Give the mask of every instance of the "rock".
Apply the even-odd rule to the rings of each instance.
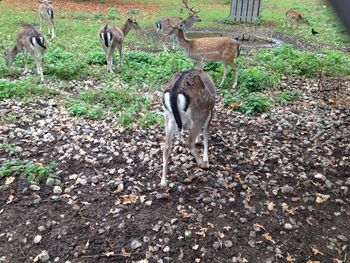
[[[284,227],[286,230],[290,230],[294,228],[293,227],[290,223],[286,223],[285,222]]]
[[[250,246],[250,247],[254,248],[255,246],[255,241],[253,240],[249,240],[248,243]]]
[[[59,186],[55,186],[53,190],[54,193],[57,194],[61,194],[63,192],[61,187]]]
[[[213,248],[216,250],[218,250],[220,247],[220,243],[217,241],[216,240],[213,244]]]
[[[239,221],[242,223],[246,223],[247,221],[247,219],[243,217],[239,218]]]
[[[132,240],[131,244],[131,248],[132,250],[136,250],[138,248],[142,246],[142,243],[139,241],[135,239],[133,240]]]
[[[342,241],[347,242],[348,240],[348,238],[346,236],[342,235],[338,235],[337,238]]]
[[[161,229],[161,225],[157,224],[153,227],[153,229],[152,230],[156,232],[157,232]]]
[[[34,239],[34,243],[37,244],[41,242],[42,238],[42,236],[40,235],[36,235]]]
[[[40,190],[40,186],[36,185],[32,185],[31,184],[30,189],[34,191],[39,191]]]
[[[38,229],[40,232],[45,231],[47,229],[43,226],[39,226]]]
[[[86,185],[87,184],[87,180],[83,178],[79,178],[76,180],[76,184]]]
[[[163,249],[163,252],[167,253],[167,252],[171,251],[170,250],[169,246],[165,246]]]
[[[224,241],[224,244],[226,248],[229,248],[233,246],[233,242],[231,240],[228,240]]]
[[[50,177],[51,178],[47,178],[46,183],[46,185],[52,187],[55,183],[55,179]]]

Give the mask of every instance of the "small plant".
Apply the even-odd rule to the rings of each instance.
[[[0,177],[18,176],[22,176],[29,181],[33,181],[41,183],[45,181],[47,178],[55,176],[49,171],[53,168],[57,166],[55,163],[51,163],[46,166],[40,163],[26,162],[19,159],[11,159],[13,160],[8,160],[4,162],[0,168]]]
[[[108,19],[113,20],[117,19],[118,17],[118,15],[119,9],[115,8],[109,8],[107,11],[108,15]]]
[[[13,123],[15,122],[17,117],[16,116],[16,115],[10,112],[6,113],[5,113],[1,115],[0,116],[0,125]]]
[[[142,12],[138,9],[133,9],[129,11],[128,10],[128,15],[137,15],[141,13]]]
[[[239,86],[240,90],[244,90],[248,92],[248,93],[261,91],[262,90],[268,87],[272,87],[275,86],[278,81],[278,76],[271,74],[270,74],[266,71],[263,70],[256,67],[250,67],[250,68],[243,70],[241,74],[239,76]]]
[[[68,106],[68,110],[71,116],[76,117],[86,117],[93,120],[99,119],[104,115],[104,111],[103,110],[100,106],[86,103],[78,99],[67,99],[66,105]]]
[[[15,147],[10,144],[11,143],[5,142],[3,143],[1,143],[0,146],[0,152],[3,151],[9,153],[15,153]]]
[[[281,92],[278,94],[277,95],[277,103],[283,105],[287,104],[288,102],[297,100],[299,99],[301,95],[301,91],[297,89],[293,89],[295,90],[290,90]]]
[[[94,14],[93,18],[96,20],[103,20],[104,19],[104,15],[101,13],[98,12]]]
[[[139,118],[138,123],[139,124],[141,128],[145,129],[150,127],[151,126],[158,125],[156,126],[162,125],[163,121],[163,115],[159,113],[153,112],[146,112],[141,116],[143,117]]]
[[[246,97],[244,97],[240,107],[239,108],[240,111],[248,115],[252,115],[258,113],[266,112],[271,110],[273,106],[273,101],[268,97],[264,95],[254,93],[256,94],[251,94]]]
[[[230,107],[236,110],[238,110],[240,105],[240,99],[236,97],[231,93],[227,93],[229,94],[224,95],[223,99],[223,103],[224,107]]]

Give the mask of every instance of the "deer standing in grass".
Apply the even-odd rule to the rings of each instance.
[[[53,2],[46,0],[42,0],[44,1],[40,1],[39,11],[40,19],[40,30],[42,30],[42,24],[44,21],[48,24],[49,32],[50,35],[52,39],[55,38],[55,25],[54,18],[55,14],[53,6],[50,4]]]
[[[100,29],[99,33],[99,37],[101,45],[106,55],[107,65],[107,70],[113,73],[113,54],[116,47],[119,52],[119,59],[118,66],[122,66],[122,48],[125,37],[131,29],[137,30],[141,28],[136,21],[130,18],[129,17],[121,29],[109,23]]]
[[[174,27],[169,34],[175,35],[177,39],[179,44],[186,54],[190,58],[196,62],[196,68],[202,70],[204,65],[203,66],[203,61],[210,61],[212,62],[219,61],[223,63],[224,69],[223,77],[219,86],[222,86],[226,78],[227,74],[227,69],[229,65],[235,70],[235,74],[233,83],[232,88],[235,89],[236,88],[239,71],[239,68],[235,61],[239,54],[241,49],[240,43],[237,41],[228,37],[216,37],[192,39],[187,39],[184,33],[182,21],[178,26]]]
[[[298,23],[302,23],[309,24],[308,20],[302,17],[302,15],[298,12],[294,10],[288,10],[286,13],[286,15],[285,26],[290,27],[291,23],[293,28],[295,28],[296,27]]]
[[[201,18],[197,14],[201,11],[195,11],[192,6],[192,8],[188,7],[188,4],[186,0],[183,0],[184,7],[189,10],[188,16],[187,18],[183,20],[182,18],[176,17],[160,17],[156,23],[157,31],[160,31],[162,35],[161,39],[164,51],[167,53],[168,49],[166,45],[166,39],[168,36],[170,31],[182,21],[183,23],[183,29],[186,30],[191,29],[195,22],[201,22]],[[173,37],[172,43],[174,49],[174,45],[175,41]]]
[[[175,74],[171,81],[166,85],[163,97],[163,108],[165,115],[165,129],[166,135],[163,153],[163,169],[161,181],[161,186],[165,187],[167,183],[168,162],[172,145],[172,142],[177,125],[180,130],[185,126],[189,126],[190,130],[187,142],[187,146],[195,158],[199,167],[205,169],[209,168],[208,151],[209,127],[215,102],[216,94],[215,84],[211,78],[206,72],[199,70],[193,70]],[[200,156],[196,148],[195,141],[203,127],[204,147],[203,160]]]
[[[11,49],[6,49],[4,52],[6,64],[9,68],[12,64],[14,59],[19,52],[22,52],[24,55],[25,69],[24,74],[28,71],[27,65],[28,59],[28,52],[33,58],[37,68],[37,72],[41,77],[41,81],[44,81],[43,68],[43,59],[46,49],[46,42],[44,37],[42,33],[33,26],[28,24],[22,26],[22,28],[18,33],[15,46]]]

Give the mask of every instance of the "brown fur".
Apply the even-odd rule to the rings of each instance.
[[[302,23],[309,24],[308,20],[304,19],[300,13],[294,10],[289,10],[286,12],[286,16],[285,25],[289,27],[290,27],[291,23],[293,28],[295,28],[296,27],[298,23]]]
[[[51,34],[51,38],[55,38],[55,21],[54,23],[55,17],[55,12],[53,6],[51,5],[51,1],[47,1],[45,0],[40,3],[39,10],[38,10],[40,17],[40,31],[42,28],[42,23],[45,21],[48,25],[49,31],[50,36]],[[52,13],[52,17],[51,15]]]

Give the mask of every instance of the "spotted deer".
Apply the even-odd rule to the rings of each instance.
[[[49,34],[53,40],[54,37],[55,39],[55,21],[54,23],[55,12],[53,6],[50,4],[53,2],[46,0],[41,0],[43,1],[38,1],[41,3],[39,7],[40,23],[40,30],[42,30],[42,26],[43,22],[46,22],[48,24]]]
[[[119,52],[119,59],[118,66],[122,66],[122,48],[125,37],[131,29],[137,30],[141,28],[136,21],[130,18],[128,18],[122,28],[120,29],[109,23],[100,29],[99,33],[99,37],[101,45],[106,55],[107,65],[107,70],[113,73],[113,54],[116,47]]]
[[[163,153],[163,171],[160,185],[164,188],[167,184],[168,163],[174,135],[176,130],[176,126],[181,130],[185,127],[189,126],[190,130],[187,140],[187,145],[194,157],[199,167],[203,169],[209,168],[208,152],[209,130],[209,126],[211,119],[215,102],[216,94],[216,90],[214,82],[208,74],[201,70],[191,70],[175,74],[170,82],[166,84],[163,96],[163,108],[165,115],[165,131],[166,135]],[[195,144],[196,139],[199,135],[203,128],[204,147],[203,160],[197,151]]]
[[[171,35],[175,35],[177,39],[179,44],[184,51],[190,59],[194,60],[196,64],[196,68],[202,70],[204,65],[203,64],[204,61],[208,61],[215,62],[215,61],[222,62],[224,67],[224,71],[222,79],[219,87],[222,86],[226,78],[228,66],[230,66],[235,70],[235,74],[233,83],[232,88],[235,89],[236,88],[239,71],[239,66],[235,63],[235,59],[240,55],[241,46],[239,42],[231,38],[227,37],[212,37],[193,39],[187,39],[184,33],[182,21],[178,26],[174,27],[169,34]]]
[[[186,30],[191,29],[195,22],[201,22],[201,18],[197,15],[200,11],[195,11],[193,7],[189,7],[187,1],[183,0],[183,4],[185,8],[189,11],[188,16],[187,18],[183,20],[182,18],[176,17],[163,17],[159,18],[156,24],[157,31],[161,31],[161,40],[163,47],[164,51],[167,53],[168,49],[166,45],[166,41],[170,31],[182,21],[183,25],[183,29]],[[175,45],[175,40],[173,37],[172,41],[173,49]]]
[[[302,15],[298,12],[294,10],[288,10],[286,13],[286,15],[285,26],[290,27],[291,24],[294,29],[296,27],[298,23],[302,23],[309,24],[308,20],[302,17]]]
[[[38,75],[40,75],[42,81],[44,81],[43,68],[43,58],[46,51],[46,42],[44,37],[42,33],[33,26],[28,24],[22,26],[22,29],[18,32],[15,46],[10,49],[5,49],[4,53],[7,67],[8,66],[9,68],[12,64],[14,59],[18,53],[22,52],[24,56],[25,68],[24,74],[28,71],[27,65],[28,59],[28,52],[32,56],[36,65]]]

